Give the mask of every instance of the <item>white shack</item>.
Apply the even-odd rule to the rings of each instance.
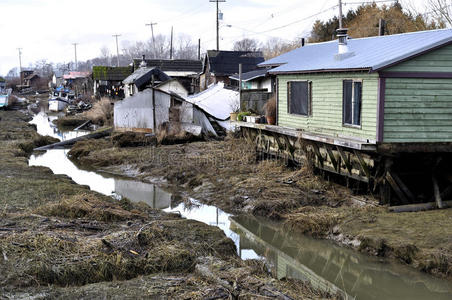
[[[174,93],[170,93],[154,88],[150,88],[116,103],[114,109],[114,122],[115,130],[120,131],[129,131],[149,133],[155,133],[163,124],[178,124],[182,129],[195,135],[199,135],[202,133],[217,135],[211,124],[203,112],[193,105]]]

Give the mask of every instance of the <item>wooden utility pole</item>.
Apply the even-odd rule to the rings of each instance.
[[[74,43],[71,45],[74,45],[74,49],[75,61],[75,72],[78,68],[77,55],[77,47],[78,43]]]
[[[385,35],[386,23],[384,19],[379,19],[379,36],[383,36]]]
[[[198,60],[201,60],[201,39],[198,39]]]
[[[157,26],[157,23],[149,22],[151,23],[145,24],[145,26],[149,26],[151,27],[152,37],[152,41],[154,53],[154,57],[156,55],[155,40],[154,34],[154,30],[153,29],[156,24]]]
[[[209,0],[209,2],[216,2],[216,31],[217,33],[216,37],[217,47],[217,51],[219,51],[219,18],[219,2],[226,2],[226,0]]]
[[[171,35],[170,50],[170,58],[172,61],[173,57],[173,25],[171,28]]]
[[[338,3],[339,9],[339,29],[342,29],[343,27],[343,21],[342,17],[343,19],[342,6],[342,2],[343,1],[339,0],[339,5]]]
[[[120,64],[119,59],[119,50],[118,41],[118,37],[122,36],[120,34],[116,34],[112,36],[115,37],[116,41],[117,55],[117,66],[118,68]]]
[[[22,52],[22,48],[17,48],[19,55],[19,73],[20,81],[20,85],[22,85],[22,73],[21,75],[22,69],[22,64],[21,60]]]

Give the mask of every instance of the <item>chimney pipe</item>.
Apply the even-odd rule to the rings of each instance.
[[[348,29],[346,28],[339,28],[338,30],[337,28],[338,46],[338,54],[344,54],[348,52],[348,40],[347,42],[348,36]]]
[[[143,53],[142,57],[142,61],[139,66],[145,68],[143,67],[147,67],[147,65],[145,60],[145,56]]]

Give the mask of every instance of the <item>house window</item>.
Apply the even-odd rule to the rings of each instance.
[[[312,83],[308,81],[292,81],[288,83],[288,113],[293,114],[305,116],[311,116],[311,91]]]
[[[362,81],[348,80],[343,80],[343,125],[360,126],[361,124],[362,88]]]

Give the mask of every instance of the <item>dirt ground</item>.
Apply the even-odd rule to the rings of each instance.
[[[168,214],[141,204],[135,204],[126,200],[118,201],[91,191],[85,186],[78,185],[66,176],[54,175],[48,168],[28,166],[28,158],[33,148],[54,142],[51,138],[41,138],[27,122],[31,119],[21,112],[0,111],[0,299],[107,298],[116,299],[134,298],[191,299],[276,299],[335,298],[314,290],[302,283],[289,280],[277,281],[268,274],[264,265],[258,261],[243,261],[238,258],[234,244],[220,229],[195,221],[183,219],[177,214]]]
[[[386,207],[379,207],[371,196],[355,196],[345,187],[325,181],[314,175],[308,167],[298,169],[288,168],[278,161],[258,160],[254,147],[242,139],[229,137],[222,141],[198,142],[182,144],[153,146],[129,147],[136,138],[132,136],[128,145],[126,136],[116,136],[105,140],[81,142],[71,150],[70,155],[81,164],[86,164],[109,172],[123,174],[183,191],[186,197],[190,196],[206,204],[213,204],[230,213],[247,213],[282,221],[288,230],[321,238],[327,238],[369,254],[394,259],[436,276],[452,279],[452,209],[410,213],[389,213]],[[123,141],[118,145],[117,140]]]

